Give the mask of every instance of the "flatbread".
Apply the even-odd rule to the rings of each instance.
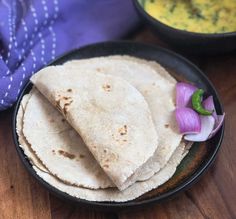
[[[126,55],[113,55],[108,57],[109,59],[120,60],[122,61],[125,60],[134,62],[138,64],[142,64],[147,65],[156,71],[159,75],[170,83],[175,84],[176,84],[176,80],[166,71],[164,67],[163,67],[158,63],[156,61],[152,61],[135,57]]]
[[[178,165],[187,153],[189,148],[185,147],[185,143],[180,143],[180,145],[176,147],[172,153],[168,151],[167,145],[163,148],[166,150],[161,150],[157,147],[154,155],[143,165],[139,167],[134,174],[130,176],[121,189],[131,184],[138,179],[143,182],[136,182],[124,191],[120,191],[116,188],[106,188],[107,185],[102,189],[91,190],[89,185],[87,188],[77,187],[77,185],[68,185],[66,180],[62,180],[54,173],[48,172],[44,172],[35,165],[33,167],[39,176],[47,182],[60,190],[78,198],[94,201],[109,201],[122,202],[132,200],[153,189],[166,182],[174,173]],[[123,67],[118,67],[119,73],[122,75],[127,74],[133,67],[133,71],[137,70],[137,77],[131,79],[131,75],[126,77],[133,83],[136,83],[136,87],[145,97],[151,109],[152,115],[154,111],[160,113],[165,113],[164,117],[169,118],[162,109],[156,110],[157,106],[154,101],[154,96],[159,95],[158,103],[164,103],[165,106],[161,107],[170,110],[170,103],[174,104],[173,100],[168,102],[166,106],[165,98],[172,92],[176,82],[167,72],[156,63],[154,63],[132,57],[122,56],[105,57],[105,59],[113,60],[112,65],[116,64],[118,66],[120,61],[124,60],[133,63],[129,65],[128,70]],[[33,123],[32,128],[43,132],[47,134],[46,138],[52,139],[48,135],[52,133],[63,131],[64,132],[67,127],[65,124],[61,125],[63,118],[46,100],[43,96],[36,91],[33,94],[33,99],[35,94],[39,95],[35,103],[37,107],[41,105],[37,101],[40,99],[45,102],[47,106],[41,103],[42,109],[30,110],[32,114],[30,118],[33,118],[33,114],[37,115],[41,113],[45,118],[41,120],[39,115]],[[75,61],[72,63],[67,63],[71,70],[76,67],[77,70],[84,69],[84,74],[95,70],[92,68],[98,68],[97,72],[108,74],[108,70],[113,73],[113,67],[106,69],[101,70],[96,62],[101,61],[102,57],[89,60],[81,60],[82,64]],[[19,110],[17,118],[17,124],[20,124],[17,129],[18,135],[25,134],[21,131],[22,127],[22,123],[25,127],[26,122],[21,122],[24,116],[24,112],[30,105],[29,97],[25,97],[22,101],[22,106]],[[51,122],[55,125],[42,124],[40,123],[45,121],[51,123],[49,118],[55,113],[59,115],[61,118],[60,122],[56,115],[56,122]],[[34,150],[29,150],[27,157],[34,157],[39,161],[40,161]],[[149,73],[142,78],[141,74],[144,67],[149,66]],[[158,84],[159,88],[152,91],[152,87],[148,85]],[[160,120],[159,128],[164,133],[165,133],[161,126],[165,122]],[[165,124],[165,128],[173,128],[174,124]],[[165,154],[170,155],[170,159],[163,158]],[[85,68],[88,66],[88,61],[93,67],[91,68]],[[48,107],[52,109],[51,111],[44,110],[48,108]],[[157,79],[153,73],[158,74]],[[155,123],[156,130],[159,126]],[[174,147],[170,146],[169,147],[172,151]],[[91,163],[97,162],[94,159]],[[135,65],[139,66],[138,68],[134,67]],[[30,129],[28,129],[28,133],[30,133]],[[45,143],[48,144],[48,139]],[[67,124],[72,130],[74,130]],[[154,116],[154,118],[159,119]],[[67,169],[66,167],[62,169]]]
[[[44,180],[56,188],[66,193],[75,197],[92,201],[110,201],[121,202],[128,201],[134,199],[151,190],[166,182],[173,175],[175,171],[177,166],[184,157],[188,152],[188,150],[185,145],[185,143],[181,143],[181,145],[177,148],[169,161],[165,167],[150,179],[146,181],[141,183],[139,182],[134,184],[124,191],[120,191],[117,189],[104,189],[92,190],[84,188],[77,187],[74,185],[69,185],[57,178],[49,172],[45,172],[40,169],[39,166],[34,163],[33,167],[38,175]],[[25,109],[25,106],[30,96],[26,95],[23,99],[21,103],[22,108]],[[34,157],[38,160],[37,156],[33,150],[29,150],[27,154],[28,158]],[[17,119],[18,123],[23,120],[23,115],[20,107],[19,109]],[[17,130],[19,137],[22,135],[22,126],[18,126]],[[33,91],[33,95],[38,92]],[[48,103],[50,107],[50,103]],[[54,112],[57,113],[57,111]]]
[[[83,69],[70,68],[63,66],[50,66],[40,71],[30,79],[40,92],[51,101],[51,103],[57,107],[63,115],[80,135],[83,140],[102,168],[119,189],[131,175],[152,156],[156,149],[158,144],[158,139],[149,108],[143,96],[131,85],[120,77],[101,74],[96,74],[92,71],[88,71],[85,75]]]
[[[48,172],[48,170],[46,168],[35,154],[36,153],[33,153],[32,149],[26,139],[23,134],[23,117],[27,103],[31,96],[31,92],[30,94],[26,94],[22,99],[18,110],[16,122],[16,129],[18,136],[19,145],[23,150],[25,154],[28,158],[32,165],[34,165],[42,171],[44,172]]]
[[[88,71],[118,76],[125,79],[140,91],[146,100],[149,106],[159,138],[159,145],[153,157],[152,157],[141,167],[122,185],[121,189],[124,189],[136,181],[142,181],[147,179],[157,172],[167,163],[174,151],[180,143],[182,136],[179,132],[174,117],[175,103],[175,92],[176,80],[162,67],[157,63],[153,61],[149,61],[129,56],[109,56],[107,57],[102,57],[70,61],[63,64],[67,67],[83,71],[85,75]]]
[[[94,189],[103,188],[114,186],[110,179],[106,175],[103,171],[87,148],[79,135],[67,122],[63,117],[48,101],[45,97],[36,90],[35,89],[32,93],[25,110],[24,119],[24,126],[23,133],[19,133],[20,138],[26,138],[39,159],[53,175],[60,179],[68,184]],[[17,117],[21,118],[19,112]],[[34,162],[38,168],[39,164]]]
[[[75,186],[69,185],[60,180],[50,173],[42,171],[34,162],[33,167],[38,175],[44,180],[56,188],[70,195],[74,196],[78,198],[85,199],[91,201],[108,201],[123,202],[128,201],[134,199],[164,183],[175,173],[176,167],[188,152],[182,143],[176,150],[172,157],[164,168],[156,174],[150,179],[144,182],[140,183],[136,183],[124,191],[119,191],[116,189],[104,189],[92,190],[84,188],[80,188]],[[28,158],[36,157],[38,161],[37,156],[33,150],[29,150],[27,154]],[[21,102],[21,106],[25,109],[26,100],[30,97],[26,95]],[[18,115],[23,115],[19,109],[17,118],[19,122],[23,119]],[[21,136],[21,129],[22,128],[18,127],[18,135]]]
[[[171,178],[175,172],[178,165],[187,153],[187,151],[185,151],[184,144],[180,144],[180,146],[176,148],[175,152],[173,154],[167,164],[157,173],[149,179],[145,181],[141,182],[137,182],[125,190],[121,191],[115,188],[92,190],[71,186],[64,184],[49,174],[45,173],[41,171],[36,167],[34,167],[36,172],[42,179],[56,188],[70,195],[78,198],[87,200],[92,201],[102,201],[119,202],[123,202],[132,200],[142,195],[147,192],[152,190],[163,184]]]

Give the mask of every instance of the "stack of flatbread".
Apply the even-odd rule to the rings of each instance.
[[[17,131],[19,138],[19,143],[38,175],[48,183],[60,190],[78,198],[94,201],[109,201],[122,202],[134,199],[166,182],[175,172],[176,168],[188,151],[176,126],[174,115],[175,106],[174,101],[176,80],[162,67],[158,63],[128,56],[110,56],[79,60],[72,60],[62,65],[45,67],[30,79],[34,86],[30,93],[23,97],[17,116]]]

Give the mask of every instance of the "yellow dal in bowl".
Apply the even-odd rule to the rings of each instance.
[[[175,28],[192,32],[203,33],[221,33],[232,32],[236,31],[236,0],[142,0],[138,1],[143,5],[145,11],[153,17],[163,23],[167,25]]]

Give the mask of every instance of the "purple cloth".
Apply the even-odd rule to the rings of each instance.
[[[2,0],[0,3],[0,110],[6,109],[14,104],[21,90],[34,72],[36,72],[58,56],[70,50],[90,43],[119,38],[123,36],[137,23],[137,16],[132,5],[131,0],[52,0],[48,1],[44,0]]]

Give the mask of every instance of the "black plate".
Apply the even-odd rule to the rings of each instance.
[[[19,146],[18,137],[16,133],[16,117],[22,97],[31,90],[32,84],[29,82],[21,93],[14,110],[13,119],[13,136],[17,151],[23,163],[29,172],[44,186],[51,192],[62,199],[71,201],[77,204],[95,209],[112,211],[115,210],[127,209],[144,207],[153,203],[157,203],[174,195],[184,190],[194,183],[210,165],[213,161],[217,153],[223,138],[224,128],[223,126],[214,138],[204,143],[195,143],[192,147],[189,153],[181,163],[177,169],[176,173],[168,182],[135,200],[122,203],[106,202],[95,202],[78,199],[56,189],[40,178],[35,172],[30,163]],[[159,47],[155,47],[145,44],[124,41],[122,42],[107,42],[90,45],[71,52],[54,61],[51,65],[61,64],[69,60],[111,55],[119,54],[124,55],[130,55],[150,60],[155,60],[168,69],[177,79],[192,82],[197,86],[202,88],[214,97],[217,112],[222,115],[222,108],[216,91],[207,77],[193,64],[184,58],[170,51]]]

